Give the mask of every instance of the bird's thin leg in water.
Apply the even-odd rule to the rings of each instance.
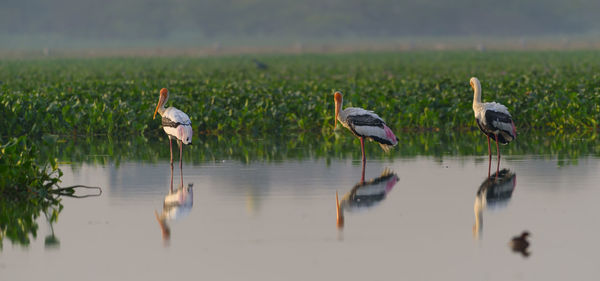
[[[364,183],[365,173],[365,164],[363,161],[361,176],[361,180],[360,182],[361,184]]]
[[[182,149],[183,145],[181,141],[178,141],[179,148],[180,152],[180,164],[179,162],[180,169],[181,183],[181,187],[183,187],[183,182],[182,165]]]
[[[488,136],[487,135],[488,147],[488,153],[489,157],[488,166],[488,178],[490,177],[491,165],[491,161],[492,157],[491,152],[490,137]]]
[[[363,166],[366,162],[366,159],[364,147],[364,138],[362,137],[360,138],[361,144],[362,160]]]
[[[171,137],[169,137],[170,153],[170,165],[171,169],[170,186],[170,191],[173,192],[173,160],[172,145],[172,141]]]
[[[500,159],[501,157],[499,151],[498,136],[499,135],[495,134],[495,137],[497,149],[497,161],[498,161],[497,165],[497,169],[496,178],[498,175],[499,171]]]
[[[491,158],[490,156],[488,163],[488,178],[490,178],[491,172]]]
[[[364,139],[362,136],[360,139],[361,144],[362,160],[362,168],[361,183],[365,182],[364,181],[365,169],[366,164],[366,160],[364,146]]]

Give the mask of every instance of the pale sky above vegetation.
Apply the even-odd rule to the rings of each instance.
[[[6,38],[60,38],[66,40],[110,40],[133,41],[146,40],[154,42],[176,38],[215,40],[222,38],[280,38],[327,38],[450,36],[481,36],[504,37],[597,34],[600,30],[600,1],[594,0],[509,0],[505,1],[487,0],[455,0],[451,1],[433,0],[306,0],[302,1],[286,0],[179,0],[172,1],[152,0],[29,0],[5,0],[0,3],[0,34]]]

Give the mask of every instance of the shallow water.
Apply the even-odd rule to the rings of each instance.
[[[174,277],[215,280],[343,280],[373,280],[394,279],[427,280],[592,280],[600,277],[597,258],[600,247],[595,241],[600,228],[595,215],[599,212],[600,157],[582,156],[566,165],[554,156],[508,155],[503,157],[501,165],[516,176],[499,189],[503,195],[488,198],[477,197],[479,188],[487,178],[488,161],[486,156],[387,158],[369,158],[365,179],[377,178],[387,168],[396,173],[400,181],[382,188],[360,189],[364,196],[354,209],[344,203],[344,227],[336,228],[336,190],[343,200],[360,180],[361,167],[359,161],[348,159],[310,159],[244,163],[228,160],[184,164],[184,184],[193,183],[192,194],[186,193],[179,206],[163,209],[163,203],[169,192],[170,166],[164,159],[154,162],[130,161],[104,164],[82,163],[60,166],[64,172],[63,185],[82,184],[103,187],[102,196],[82,199],[63,198],[64,208],[53,228],[60,245],[45,248],[43,238],[52,233],[48,223],[40,218],[37,238],[27,247],[14,245],[5,240],[0,257],[0,274],[2,280],[162,280]],[[508,245],[511,238],[525,230],[531,233],[528,257],[512,251]],[[175,187],[180,182],[177,164],[174,171]],[[168,227],[170,235],[162,233]]]

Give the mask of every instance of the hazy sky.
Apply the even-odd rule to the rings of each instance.
[[[507,0],[503,1],[489,0],[309,0],[302,1],[284,0],[177,0],[170,1],[152,0],[4,0],[0,2],[0,34],[9,40],[43,39],[85,40],[108,41],[112,40],[125,41],[148,40],[154,42],[164,40],[218,40],[222,38],[296,38],[300,41],[306,38],[418,37],[425,36],[519,36],[593,34],[600,30],[600,0]]]

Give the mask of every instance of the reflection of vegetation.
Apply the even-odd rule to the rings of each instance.
[[[0,78],[0,136],[24,134],[28,132],[39,135],[45,133],[68,135],[159,135],[160,122],[150,117],[160,88],[168,86],[174,95],[167,106],[174,105],[189,114],[196,133],[217,135],[238,133],[250,136],[257,136],[274,134],[309,133],[330,138],[333,121],[332,90],[343,90],[347,106],[360,106],[379,112],[393,130],[438,129],[442,131],[475,126],[471,106],[473,93],[468,83],[469,76],[477,76],[482,80],[485,99],[504,103],[513,113],[519,132],[534,128],[559,132],[589,132],[597,129],[600,118],[599,76],[591,74],[600,72],[600,57],[594,52],[493,52],[480,53],[459,52],[411,52],[395,54],[374,54],[267,56],[260,59],[270,66],[267,71],[258,71],[251,59],[240,57],[208,58],[186,58],[122,59],[1,61]]]
[[[286,159],[340,158],[351,157],[360,159],[360,148],[355,137],[344,131],[340,131],[329,138],[302,135],[285,137],[277,136],[261,138],[225,138],[210,136],[196,138],[193,145],[184,150],[184,159],[195,163],[228,159],[238,160],[247,163],[253,161],[278,161]],[[82,162],[106,164],[110,162],[118,164],[122,161],[148,161],[169,160],[168,140],[163,136],[151,141],[141,137],[126,140],[100,139],[90,139],[59,142],[58,146],[47,152],[58,156],[59,160],[75,163]],[[484,136],[475,130],[458,133],[433,132],[429,133],[399,133],[400,143],[390,154],[386,154],[376,146],[364,146],[370,155],[393,158],[398,156],[411,157],[422,155],[440,157],[452,155],[487,155],[487,146]],[[541,135],[534,136],[520,135],[515,142],[501,148],[506,155],[521,155],[528,154],[557,156],[561,162],[576,162],[579,157],[585,155],[600,155],[600,141],[593,135],[586,138],[570,135],[553,136]]]
[[[52,146],[51,138],[46,138],[45,144],[37,144],[27,141],[27,137],[13,138],[8,142],[0,146],[0,250],[5,237],[17,244],[28,245],[30,241],[30,236],[36,237],[38,226],[36,221],[40,214],[44,214],[51,226],[57,219],[62,207],[59,196],[74,196],[76,186],[59,188],[58,184],[63,173],[58,169],[57,161],[39,149],[39,146]],[[46,246],[56,245],[58,241],[53,234],[46,238]]]
[[[40,157],[36,145],[27,142],[25,137],[11,140],[1,146],[0,163],[0,248],[5,237],[17,244],[28,245],[30,235],[36,237],[38,227],[36,219],[42,212],[47,216],[49,223],[57,221],[58,214],[62,209],[59,198],[53,193],[53,189],[57,184],[62,173],[58,170],[56,162],[50,158],[42,164],[37,163],[35,159]]]

